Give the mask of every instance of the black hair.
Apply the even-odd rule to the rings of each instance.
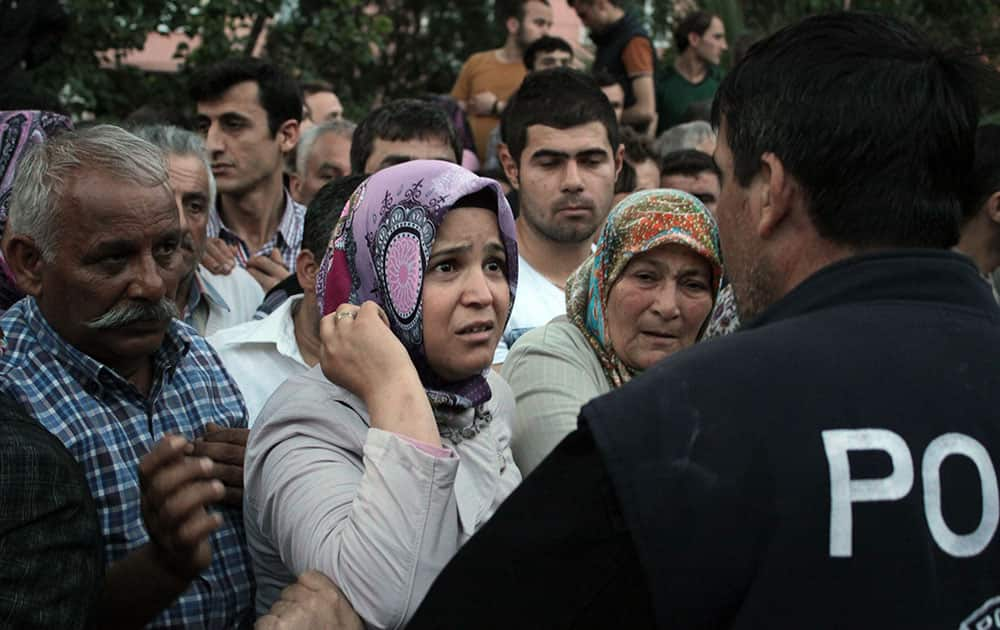
[[[415,139],[440,138],[448,143],[454,151],[456,163],[460,164],[462,159],[462,146],[457,132],[443,109],[440,105],[419,99],[400,99],[386,104],[373,111],[361,121],[353,133],[350,157],[352,173],[364,174],[365,166],[370,156],[377,138],[390,141],[403,141]]]
[[[743,61],[724,78],[713,103],[712,122],[733,155],[735,182],[746,188],[760,169],[762,154],[773,153],[802,188],[812,222],[822,238],[853,247],[950,247],[958,241],[962,194],[967,194],[973,159],[974,134],[978,117],[977,81],[981,71],[973,56],[940,51],[913,27],[889,16],[862,12],[841,12],[805,18],[752,46]]]
[[[709,12],[701,11],[695,11],[684,17],[678,24],[673,33],[675,43],[678,53],[683,53],[689,46],[689,35],[696,34],[700,36],[704,35],[711,25],[712,20],[718,16]]]
[[[618,176],[615,181],[614,192],[616,194],[624,193],[629,194],[636,191],[635,190],[638,185],[636,171],[629,163],[623,161],[621,169]]]
[[[977,214],[988,198],[995,193],[1000,192],[1000,125],[992,124],[979,126],[976,132],[975,141],[975,155],[968,201],[965,205],[965,220],[970,219]]]
[[[501,136],[515,162],[520,163],[521,154],[527,142],[527,129],[533,125],[543,125],[559,129],[565,129],[593,122],[599,122],[605,127],[612,152],[616,151],[620,143],[620,132],[613,108],[593,77],[586,73],[568,68],[552,68],[528,74],[517,91],[511,98],[501,117]]]
[[[624,147],[624,151],[626,160],[634,164],[642,163],[648,160],[658,161],[658,156],[654,150],[650,139],[629,127],[623,127],[621,130],[621,140]]]
[[[332,84],[323,80],[314,80],[300,83],[301,90],[304,96],[310,96],[314,94],[327,92],[334,93],[334,89]]]
[[[195,103],[218,99],[234,85],[249,81],[257,82],[259,92],[259,100],[262,107],[267,113],[269,129],[273,137],[284,123],[289,120],[301,121],[303,109],[301,90],[294,79],[277,66],[261,59],[241,57],[236,57],[202,68],[195,72],[190,82],[189,95]]]
[[[676,175],[695,176],[704,172],[710,172],[716,175],[721,183],[722,176],[721,172],[713,158],[704,152],[693,149],[687,149],[667,153],[660,161],[661,176]]]
[[[568,53],[572,58],[574,53],[572,48],[563,38],[545,35],[528,45],[523,54],[523,63],[529,72],[534,70],[535,59],[538,54],[547,52],[562,51]]]
[[[362,175],[348,175],[328,182],[322,186],[308,205],[303,225],[301,248],[310,251],[317,260],[324,256],[334,228],[340,217],[344,207],[357,187],[367,178]]]

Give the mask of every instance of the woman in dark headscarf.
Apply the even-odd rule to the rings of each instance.
[[[72,122],[65,116],[49,112],[35,111],[1,111],[0,116],[0,239],[5,232],[10,198],[17,165],[27,149],[32,145],[43,142],[46,138],[72,128]],[[0,253],[0,315],[4,312],[24,295],[15,285],[15,281],[1,250]]]
[[[320,367],[285,382],[266,404],[252,430],[247,450],[245,524],[256,573],[258,614],[266,611],[282,589],[307,569],[318,569],[331,578],[370,627],[393,628],[405,625],[440,570],[457,550],[490,516],[521,479],[508,448],[514,400],[504,381],[490,371],[493,353],[506,323],[515,294],[517,257],[513,217],[498,183],[442,161],[413,161],[374,173],[352,196],[319,271],[317,296],[323,312],[324,356]]]

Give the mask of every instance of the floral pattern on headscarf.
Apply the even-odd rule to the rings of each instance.
[[[72,122],[65,116],[47,111],[0,111],[0,237],[5,232],[9,206],[17,164],[29,147],[61,132],[72,129]],[[13,276],[1,251],[0,254],[0,314],[25,295],[16,286]]]
[[[423,343],[422,292],[425,271],[437,231],[447,214],[462,197],[488,189],[495,193],[499,232],[505,249],[511,309],[516,291],[517,271],[517,250],[513,215],[498,182],[478,176],[454,164],[433,160],[416,160],[374,173],[354,192],[336,228],[319,270],[316,296],[323,316],[345,303],[359,305],[370,299],[380,305],[387,315],[391,329],[407,349],[433,405],[453,409],[465,409],[482,405],[492,396],[484,372],[459,383],[446,382],[432,371],[426,360]]]
[[[723,273],[717,225],[709,210],[696,198],[681,191],[666,189],[653,189],[634,193],[623,199],[610,213],[592,255],[570,276],[566,286],[567,317],[585,336],[598,358],[612,388],[617,388],[630,380],[637,371],[618,359],[607,333],[607,313],[610,291],[633,257],[662,245],[672,243],[683,245],[706,260],[712,269],[712,295],[714,301],[719,289]]]

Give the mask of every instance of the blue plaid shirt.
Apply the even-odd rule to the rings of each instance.
[[[68,344],[51,328],[32,297],[19,301],[0,319],[5,345],[0,361],[0,389],[19,401],[36,419],[61,440],[83,467],[99,513],[104,537],[105,563],[116,562],[149,541],[141,516],[138,462],[166,432],[179,434],[191,439],[202,434],[207,422],[229,427],[247,427],[247,412],[240,393],[212,348],[188,326],[174,320],[154,358],[154,380],[148,397],[144,396],[120,375]],[[254,584],[240,509],[217,507],[225,522],[212,536],[212,563],[170,607],[161,613],[148,627],[228,628],[252,625]]]

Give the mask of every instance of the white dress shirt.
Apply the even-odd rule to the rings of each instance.
[[[304,297],[300,295],[289,299],[266,318],[247,322],[220,332],[208,338],[209,343],[215,348],[227,369],[242,391],[248,411],[250,426],[254,423],[260,411],[273,392],[288,378],[308,371],[309,367],[301,356],[295,337],[293,313]]]

